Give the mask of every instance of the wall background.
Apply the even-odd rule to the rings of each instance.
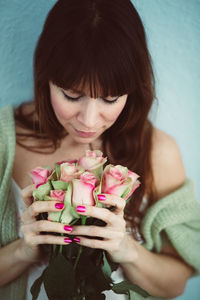
[[[155,73],[157,84],[157,91],[158,105],[155,105],[152,115],[156,126],[162,129],[174,137],[177,141],[181,150],[184,162],[188,176],[195,180],[199,197],[200,199],[200,160],[199,156],[200,148],[200,61],[199,53],[200,49],[200,0],[132,0],[142,18],[146,31],[150,50],[153,60]],[[32,58],[35,44],[40,33],[46,14],[56,1],[54,0],[14,0],[8,1],[4,0],[0,0],[0,76],[0,108],[10,103],[16,105],[24,101],[32,99],[33,93]],[[185,293],[178,300],[200,300],[200,277],[189,280]]]

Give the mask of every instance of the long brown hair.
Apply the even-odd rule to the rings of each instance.
[[[61,140],[66,134],[55,115],[50,102],[49,81],[64,89],[69,89],[78,87],[84,90],[85,86],[89,85],[91,97],[97,98],[99,93],[102,97],[128,94],[126,105],[115,123],[102,134],[104,156],[108,156],[111,163],[125,165],[140,175],[141,187],[134,193],[134,200],[130,201],[127,216],[131,216],[132,223],[135,227],[137,220],[141,219],[144,213],[139,212],[143,196],[148,196],[148,206],[152,205],[156,198],[153,186],[153,178],[151,162],[152,136],[152,124],[147,118],[155,96],[154,79],[150,55],[147,46],[144,28],[141,19],[130,0],[59,0],[50,11],[45,22],[44,27],[37,44],[34,56],[34,97],[35,111],[37,117],[35,121],[24,113],[23,104],[16,110],[15,117],[17,122],[23,126],[32,130],[33,134],[18,134],[18,143],[25,147],[24,137],[37,137],[39,141],[45,141],[46,151],[55,151],[59,145]],[[37,148],[26,147],[31,151],[41,152],[39,143]],[[113,157],[108,155],[108,148]]]

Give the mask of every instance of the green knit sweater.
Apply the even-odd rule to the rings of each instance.
[[[142,230],[145,240],[144,247],[151,251],[160,252],[163,241],[162,237],[164,232],[167,236],[170,242],[178,252],[184,260],[196,270],[196,274],[200,273],[200,205],[197,200],[193,182],[187,179],[182,187],[169,195],[161,199],[150,208],[143,220],[142,225]],[[15,136],[15,127],[13,115],[13,107],[9,106],[0,110],[0,245],[1,247],[17,239],[16,222],[16,208],[11,189],[11,181],[15,150],[16,137]],[[7,300],[23,300],[25,297],[27,273],[23,275],[4,287],[0,288],[0,299]],[[144,298],[135,293],[131,293],[131,299],[139,300]],[[148,299],[159,299],[157,298],[149,297]]]

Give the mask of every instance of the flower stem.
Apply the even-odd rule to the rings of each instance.
[[[59,253],[62,254],[63,246],[64,245],[60,245],[59,249]],[[61,232],[61,236],[64,236],[63,232],[62,234]]]
[[[74,264],[73,270],[75,271],[80,258],[80,256],[82,252],[82,246],[80,246],[78,252],[75,263]],[[81,218],[81,225],[85,225],[86,223],[86,221],[87,217],[83,216]]]
[[[78,252],[75,263],[73,267],[74,272],[76,268],[79,260],[80,258],[80,256],[82,252],[82,246],[80,246]]]

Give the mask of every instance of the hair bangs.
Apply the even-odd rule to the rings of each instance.
[[[136,74],[137,70],[134,59],[135,55],[133,52],[132,45],[127,44],[124,32],[113,26],[107,26],[107,24],[102,22],[103,23],[95,27],[88,28],[88,24],[86,24],[86,28],[76,29],[72,36],[68,35],[65,36],[62,41],[57,42],[57,46],[54,47],[49,63],[48,72],[49,79],[56,84],[56,85],[65,89],[71,89],[83,92],[86,91],[89,96],[93,98],[112,96],[117,96],[125,94],[129,94],[133,92],[136,85]]]

